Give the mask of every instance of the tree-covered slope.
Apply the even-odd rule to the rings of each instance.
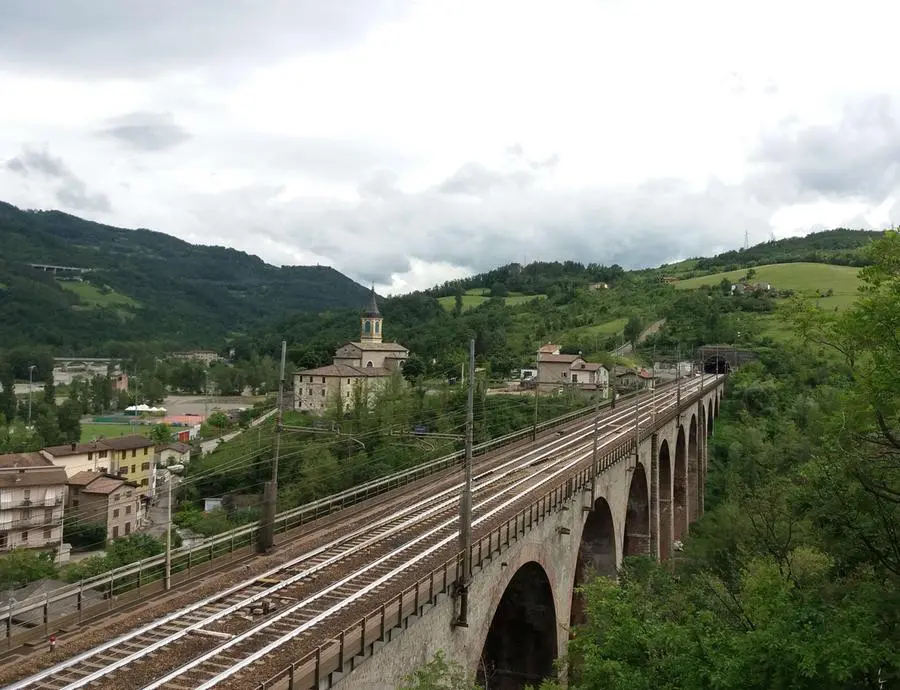
[[[367,289],[331,268],[314,266],[274,267],[247,253],[221,247],[194,245],[156,231],[114,228],[55,211],[24,211],[0,201],[0,341],[5,345],[38,344],[69,352],[80,351],[101,353],[110,341],[161,341],[180,346],[221,346],[228,334],[242,331],[295,312],[357,307],[365,302]],[[59,281],[30,267],[34,263],[92,268],[84,277],[85,284]]]

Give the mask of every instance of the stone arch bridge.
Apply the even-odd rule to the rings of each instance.
[[[589,488],[578,489],[576,477],[540,510],[528,513],[528,529],[516,522],[514,540],[507,529],[504,541],[499,528],[490,539],[487,556],[475,570],[469,592],[468,628],[452,626],[459,606],[456,598],[440,594],[425,606],[416,605],[416,614],[387,629],[367,654],[344,664],[344,672],[321,677],[319,686],[351,690],[392,690],[440,649],[493,690],[515,690],[553,674],[554,659],[565,654],[571,626],[583,618],[581,603],[573,593],[575,587],[593,572],[614,577],[625,556],[647,554],[663,560],[670,558],[691,525],[703,512],[707,462],[707,442],[712,433],[724,392],[723,378],[656,421],[635,446],[616,452]]]

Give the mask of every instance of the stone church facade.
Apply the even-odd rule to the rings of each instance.
[[[373,289],[369,305],[361,317],[359,341],[348,342],[336,351],[331,365],[296,372],[294,376],[294,392],[295,410],[320,413],[340,399],[343,408],[351,406],[357,392],[368,399],[402,369],[403,364],[409,355],[408,349],[397,343],[383,341],[384,322],[377,305],[376,296]]]

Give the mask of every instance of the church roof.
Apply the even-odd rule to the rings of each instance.
[[[345,377],[349,378],[358,377],[385,377],[392,376],[394,372],[388,369],[381,367],[358,367],[342,364],[333,364],[313,369],[300,371],[296,372],[295,376],[311,375],[309,376],[336,377]]]
[[[352,341],[345,344],[343,347],[352,346],[362,351],[406,352],[408,352],[408,348],[403,346],[398,343],[386,342],[368,342]]]
[[[376,294],[373,285],[371,292],[370,301],[368,306],[364,313],[364,316],[369,317],[380,317],[381,315],[377,305]]]

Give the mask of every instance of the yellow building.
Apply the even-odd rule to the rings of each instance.
[[[145,436],[135,434],[114,438],[107,438],[84,444],[70,444],[44,448],[39,452],[58,466],[64,467],[69,478],[82,471],[106,473],[119,476],[138,485],[142,493],[150,494],[150,479],[154,469],[154,442]]]
[[[369,398],[399,372],[409,355],[408,349],[397,343],[383,341],[383,319],[378,308],[375,293],[373,288],[369,306],[361,315],[360,340],[349,342],[336,351],[332,365],[296,372],[294,376],[294,394],[295,408],[301,411],[323,412],[327,406],[340,399],[343,406],[351,405],[356,391]]]

